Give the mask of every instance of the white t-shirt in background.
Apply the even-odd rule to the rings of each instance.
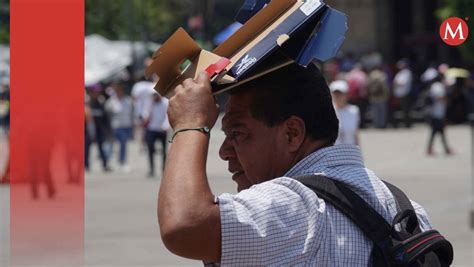
[[[445,100],[443,99],[446,95],[446,92],[445,87],[441,82],[436,82],[431,85],[430,90],[430,96],[433,100],[433,104],[431,108],[431,117],[433,118],[440,119],[444,119],[446,114],[447,104]]]
[[[357,106],[348,104],[342,108],[335,108],[336,114],[339,120],[339,132],[338,137],[335,144],[348,144],[357,145],[356,141],[357,141],[356,137],[359,125],[360,119],[359,110]]]
[[[111,113],[112,117],[111,118],[111,125],[113,129],[122,128],[129,128],[133,127],[133,103],[131,97],[127,96],[120,99],[116,96],[112,96],[107,101],[105,105],[106,110]]]
[[[138,117],[142,115],[146,106],[146,102],[150,100],[152,96],[155,91],[154,89],[155,83],[147,81],[140,81],[136,83],[135,83],[133,87],[132,88],[131,94],[134,99],[135,103],[135,116]]]
[[[162,97],[161,101],[157,102],[153,102],[149,114],[149,123],[147,127],[148,130],[155,131],[166,131],[170,129],[170,126],[167,115],[168,101],[168,99]]]
[[[406,96],[410,93],[411,89],[412,77],[412,73],[410,69],[403,69],[396,74],[394,78],[394,96],[401,98]]]

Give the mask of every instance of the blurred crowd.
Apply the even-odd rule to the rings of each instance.
[[[160,96],[154,89],[157,80],[147,81],[144,76],[132,83],[120,79],[105,83],[98,83],[86,87],[85,106],[85,168],[87,172],[91,167],[90,161],[95,155],[91,153],[91,147],[95,143],[103,171],[108,172],[113,170],[110,163],[114,159],[112,155],[116,154],[117,170],[126,173],[131,171],[131,164],[128,158],[128,143],[133,139],[139,141],[141,149],[148,156],[148,176],[153,178],[156,174],[155,152],[161,152],[161,168],[163,169],[166,158],[167,140],[167,133],[170,128],[167,115],[168,100]]]
[[[452,67],[444,63],[433,63],[428,66],[421,66],[407,59],[401,59],[392,64],[385,63],[378,51],[358,56],[349,53],[325,63],[322,68],[331,90],[336,111],[340,121],[340,131],[337,143],[348,143],[360,145],[358,135],[359,129],[371,127],[383,129],[404,127],[409,128],[415,123],[428,123],[431,129],[427,139],[426,151],[427,155],[434,155],[433,145],[435,136],[440,135],[444,151],[448,155],[453,153],[448,143],[445,133],[445,125],[467,123],[470,113],[474,113],[474,74],[465,69]],[[85,171],[90,170],[92,159],[99,159],[102,170],[106,172],[113,171],[130,172],[134,165],[128,158],[128,143],[132,140],[138,141],[143,155],[147,157],[148,177],[155,177],[157,172],[156,164],[162,168],[166,159],[167,135],[170,128],[166,113],[169,100],[158,95],[154,89],[157,80],[147,80],[143,75],[135,80],[119,78],[111,81],[94,84],[86,87],[85,96]],[[156,162],[157,151],[161,159]]]
[[[467,122],[469,118],[469,114],[474,113],[474,73],[462,68],[451,67],[444,63],[432,63],[428,66],[422,66],[407,59],[401,59],[394,64],[386,64],[378,52],[372,52],[357,57],[350,53],[323,64],[323,70],[333,95],[334,103],[340,122],[340,134],[337,142],[359,144],[357,134],[359,129],[368,127],[383,128],[397,128],[402,125],[405,127],[410,128],[414,122],[428,122],[431,128],[427,144],[427,155],[433,155],[433,141],[435,136],[439,134],[446,154],[452,153],[443,130],[447,124],[459,124]]]
[[[0,183],[4,183],[8,182],[9,176],[8,169],[9,149],[8,140],[10,124],[10,87],[8,82],[1,81],[3,82],[0,85]]]
[[[8,83],[2,83],[0,86],[0,128],[2,132],[6,134],[9,132],[10,124],[10,87]]]

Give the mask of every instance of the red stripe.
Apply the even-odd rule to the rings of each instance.
[[[430,240],[431,240],[438,237],[442,237],[443,236],[439,234],[435,234],[435,235],[430,236],[417,243],[412,247],[407,250],[407,253],[409,253],[424,243],[429,241]]]
[[[84,0],[10,0],[11,28],[11,153],[11,199],[10,203],[11,225],[11,264],[15,266],[25,264],[35,266],[70,266],[83,264],[84,204],[83,170],[84,78]],[[54,181],[54,191],[49,192],[53,198],[49,199],[46,184],[48,180]],[[39,199],[33,199],[33,181],[37,181]],[[68,183],[69,179],[80,179],[80,184]]]

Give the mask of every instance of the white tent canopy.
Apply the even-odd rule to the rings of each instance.
[[[111,41],[99,35],[94,34],[85,37],[85,85],[88,86],[103,81],[107,81],[123,74],[128,65],[132,64],[132,46],[130,41]],[[134,47],[135,58],[138,60],[143,59],[146,57],[148,49],[156,50],[159,46],[153,43],[134,42],[133,49]]]

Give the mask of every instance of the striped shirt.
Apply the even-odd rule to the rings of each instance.
[[[222,245],[221,250],[221,266],[289,265],[294,266],[367,266],[373,244],[352,221],[331,205],[319,198],[313,191],[291,177],[304,175],[319,174],[333,178],[344,183],[361,197],[390,223],[397,212],[397,205],[390,191],[372,171],[365,168],[359,149],[352,145],[338,145],[318,150],[309,155],[294,166],[282,177],[255,185],[234,195],[225,193],[218,197],[221,220]],[[412,202],[417,213],[422,231],[431,229],[426,213],[420,205]]]

